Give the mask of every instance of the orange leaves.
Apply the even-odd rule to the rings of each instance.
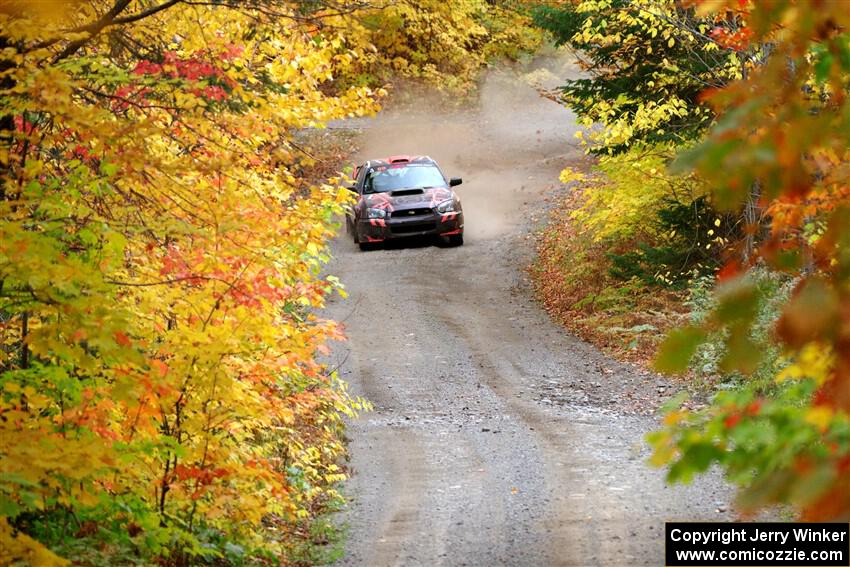
[[[723,424],[727,429],[731,429],[735,427],[741,422],[742,416],[740,413],[732,413],[725,418]]]
[[[208,467],[204,468],[195,466],[187,466],[180,464],[173,469],[172,475],[175,480],[179,481],[192,480],[197,481],[197,485],[209,485],[217,479],[224,478],[230,473],[226,468],[216,468]]]
[[[850,11],[843,5],[815,0],[781,4],[752,2],[741,8],[732,0],[698,2],[702,13],[717,13],[716,22],[736,23],[726,31],[716,29],[711,35],[723,46],[734,51],[741,70],[738,81],[707,94],[720,116],[707,138],[681,160],[704,175],[721,203],[744,208],[751,241],[758,244],[743,264],[762,264],[791,276],[796,286],[785,301],[770,306],[775,321],[770,338],[783,354],[772,368],[758,365],[762,352],[752,340],[757,323],[755,313],[764,309],[768,296],[755,286],[734,288],[739,265],[730,263],[719,274],[719,305],[705,327],[725,332],[723,369],[747,373],[758,369],[758,379],[774,378],[777,385],[768,389],[777,399],[766,401],[757,414],[747,399],[751,392],[722,393],[716,397],[735,400],[727,407],[716,404],[686,426],[672,425],[664,438],[676,438],[680,449],[697,438],[723,448],[722,463],[730,475],[749,478],[743,484],[742,501],[761,506],[780,502],[798,505],[805,519],[834,519],[850,512],[850,495],[845,484],[850,442],[846,434],[850,416],[850,184],[847,77],[850,72]],[[704,424],[714,439],[704,438],[696,429]],[[687,455],[674,466],[688,468]]]
[[[162,361],[157,359],[153,359],[149,361],[150,366],[157,372],[159,378],[165,378],[169,371],[169,366]]]
[[[114,331],[113,335],[116,341],[119,345],[124,347],[128,347],[132,346],[132,342],[126,334],[122,331]]]
[[[838,330],[840,297],[827,281],[819,276],[803,281],[785,309],[777,327],[778,334],[790,347],[799,348],[810,342],[830,341]]]
[[[753,34],[751,29],[744,27],[733,32],[725,28],[717,26],[709,34],[720,46],[737,51],[743,51],[750,47],[750,43],[752,39]]]
[[[743,269],[740,262],[735,259],[731,259],[717,271],[716,276],[718,283],[722,283],[730,280],[740,275]]]
[[[110,33],[94,37],[69,57],[54,59],[70,40],[61,39],[68,25],[85,25],[89,13],[55,28],[26,13],[15,30],[46,28],[60,42],[42,52],[10,60],[12,83],[0,86],[17,119],[0,155],[11,166],[1,173],[3,187],[23,187],[19,194],[0,193],[0,354],[0,411],[6,420],[0,426],[0,496],[15,503],[10,522],[25,511],[49,522],[60,504],[84,520],[87,515],[140,525],[148,542],[177,542],[171,550],[139,544],[144,562],[155,563],[165,551],[177,556],[212,530],[249,549],[280,556],[279,533],[265,532],[264,517],[308,514],[331,488],[325,475],[342,452],[340,416],[358,405],[315,358],[340,331],[314,315],[337,285],[319,276],[327,239],[334,233],[333,218],[346,202],[333,184],[297,179],[299,153],[286,151],[294,131],[333,119],[370,112],[377,107],[368,88],[338,86],[331,81],[340,66],[322,37],[310,39],[297,18],[268,18],[221,6],[178,6],[121,28],[134,50],[115,43]],[[285,14],[294,6],[282,1],[275,6]],[[302,184],[316,189],[295,194]]]

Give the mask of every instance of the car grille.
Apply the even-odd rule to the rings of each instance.
[[[395,225],[391,225],[391,231],[398,234],[403,233],[408,233],[428,231],[436,228],[436,222],[428,222],[426,223],[414,223]]]
[[[434,212],[431,208],[416,208],[412,209],[399,210],[392,212],[391,216],[394,218],[406,218],[416,216],[431,214]]]

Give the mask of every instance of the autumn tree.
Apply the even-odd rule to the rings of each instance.
[[[585,72],[585,77],[568,80],[562,88],[564,102],[578,114],[586,126],[600,124],[606,126],[597,132],[589,148],[595,153],[608,155],[626,151],[635,144],[686,144],[699,137],[715,118],[710,106],[701,100],[701,93],[707,88],[720,88],[741,75],[741,61],[736,51],[720,39],[736,31],[737,23],[734,19],[718,22],[711,18],[697,16],[693,8],[671,1],[643,0],[639,1],[593,1],[540,6],[535,11],[535,21],[553,34],[558,44],[567,45],[574,50]]]
[[[778,393],[768,398],[748,389],[718,394],[708,410],[701,412],[674,411],[666,417],[667,428],[653,435],[656,463],[670,465],[669,475],[672,480],[687,480],[717,462],[742,489],[738,501],[747,510],[779,502],[797,505],[804,519],[846,519],[850,513],[850,492],[846,475],[850,461],[850,320],[848,314],[850,279],[850,218],[848,96],[850,69],[850,13],[842,3],[696,3],[700,14],[721,21],[732,19],[744,22],[748,31],[745,42],[772,46],[765,60],[750,66],[742,78],[706,96],[719,120],[706,139],[680,158],[679,167],[694,170],[710,182],[716,203],[737,208],[748,199],[755,179],[761,183],[758,205],[767,212],[771,231],[747,265],[734,261],[720,271],[716,310],[701,324],[676,331],[662,348],[658,366],[669,371],[682,371],[696,348],[712,332],[725,336],[724,371],[751,372],[761,361],[765,349],[755,341],[752,331],[762,297],[746,269],[759,262],[794,278],[796,288],[782,308],[772,337],[783,349],[784,358],[774,371]]]
[[[359,11],[356,20],[345,22],[350,29],[349,46],[363,55],[355,62],[354,71],[345,78],[359,84],[383,83],[392,77],[413,80],[443,91],[462,102],[475,93],[475,84],[480,68],[488,63],[516,60],[538,48],[544,38],[542,32],[533,26],[523,2],[510,1],[460,0],[449,2],[438,0],[389,0],[375,3]]]
[[[298,176],[314,159],[294,134],[336,119],[373,113],[383,93],[379,81],[355,80],[378,54],[373,46],[393,27],[365,28],[369,18],[409,17],[404,33],[428,33],[421,20],[453,34],[459,48],[393,54],[411,58],[404,68],[435,83],[469,55],[465,81],[499,40],[477,22],[490,17],[486,2],[470,1],[454,10],[441,3],[421,4],[426,13],[410,13],[410,1],[380,5],[349,1],[262,0],[198,2],[187,0],[96,0],[84,3],[11,1],[0,4],[0,333],[0,561],[50,565],[67,561],[190,563],[205,561],[285,560],[297,531],[326,502],[337,497],[334,485],[344,477],[337,462],[342,453],[342,418],[364,407],[318,359],[341,334],[337,325],[320,317],[327,296],[343,292],[336,278],[321,273],[338,215],[351,198],[337,177],[313,182]]]
[[[236,554],[283,553],[285,542],[278,529],[301,515],[341,476],[334,457],[341,453],[340,416],[359,405],[314,357],[339,331],[314,313],[338,284],[318,274],[326,239],[334,232],[333,218],[347,200],[346,193],[329,183],[298,193],[290,169],[301,157],[291,137],[294,130],[330,119],[373,111],[375,94],[367,88],[322,89],[347,62],[337,34],[315,36],[298,3],[268,2],[228,6],[118,1],[44,7],[44,12],[12,3],[3,15],[3,173],[0,207],[0,311],[2,315],[2,474],[0,478],[0,536],[6,560],[23,559],[38,563],[61,562],[28,536],[74,556],[73,536],[103,541],[108,555],[139,547],[145,556],[169,556],[175,564]]]
[[[583,71],[581,76],[566,81],[557,98],[576,113],[585,130],[579,134],[588,152],[598,156],[597,175],[585,180],[585,199],[573,217],[594,240],[607,242],[608,271],[620,280],[679,288],[696,275],[711,272],[720,262],[727,243],[740,237],[742,218],[716,212],[704,182],[696,175],[669,175],[665,166],[681,148],[691,146],[715,120],[715,112],[701,97],[705,89],[720,88],[742,74],[738,51],[721,39],[736,33],[740,23],[734,19],[722,22],[697,14],[694,9],[672,1],[583,1],[542,4],[533,10],[536,22],[554,35],[556,42],[573,50]]]

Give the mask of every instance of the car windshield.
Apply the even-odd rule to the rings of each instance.
[[[365,181],[364,188],[364,193],[386,192],[404,189],[446,186],[446,182],[438,168],[430,164],[410,164],[408,165],[394,165],[378,167],[369,172]]]

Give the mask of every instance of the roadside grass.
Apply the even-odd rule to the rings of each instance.
[[[285,565],[289,567],[303,567],[333,564],[342,558],[349,529],[337,521],[338,513],[346,506],[346,498],[342,495],[345,479],[326,486],[321,496],[310,502],[306,509],[306,515],[295,521],[272,517],[266,519],[267,523],[279,532],[280,541],[284,543],[287,552]],[[349,173],[353,158],[359,148],[362,131],[358,126],[303,129],[298,132],[291,150],[300,156],[293,172],[300,183],[298,191],[307,195],[314,186],[339,178],[341,172]],[[348,457],[347,453],[336,461],[342,474],[349,475],[346,461]],[[348,441],[343,423],[339,436],[347,451]],[[269,558],[269,564],[276,564],[281,558]],[[241,565],[239,561],[229,558],[232,565]],[[371,406],[365,406],[362,411],[369,411]],[[310,487],[305,487],[305,491],[310,492]]]
[[[344,554],[344,548],[348,533],[347,527],[335,520],[336,514],[344,508],[345,501],[341,496],[321,504],[314,517],[298,524],[293,532],[289,534],[289,539],[292,543],[289,555],[290,564],[296,567],[304,567],[322,565],[330,565],[341,559]]]
[[[635,277],[624,279],[612,275],[612,255],[623,254],[639,244],[630,238],[597,240],[574,213],[587,205],[585,192],[594,190],[593,184],[574,188],[560,199],[550,211],[548,224],[537,233],[537,255],[529,269],[536,297],[552,317],[574,334],[615,358],[651,369],[658,346],[670,330],[692,323],[699,324],[716,308],[715,277],[711,272],[693,276],[674,285],[664,281],[654,285]],[[750,375],[722,371],[726,337],[721,330],[711,334],[706,342],[700,345],[690,363],[690,370],[682,378],[673,378],[690,392],[692,399],[685,405],[691,407],[702,405],[715,391],[747,388],[759,395],[773,396],[779,387],[774,377],[787,363],[776,343],[773,331],[780,314],[780,307],[788,298],[796,281],[788,276],[755,265],[748,274],[759,289],[758,315],[751,337],[764,355],[759,367]]]
[[[298,145],[293,147],[293,151],[297,152],[300,157],[297,168],[294,172],[296,178],[302,182],[298,189],[303,192],[309,192],[311,186],[322,181],[338,177],[340,172],[352,164],[353,155],[359,150],[359,139],[362,133],[358,127],[329,127],[323,128],[306,129],[299,132],[296,137]]]
[[[758,289],[757,315],[750,336],[762,354],[761,361],[751,374],[745,375],[735,371],[723,372],[721,368],[727,334],[720,330],[710,334],[707,341],[699,346],[690,364],[692,376],[697,378],[714,377],[716,390],[748,388],[757,396],[775,397],[783,386],[775,378],[789,363],[775,339],[774,329],[779,319],[782,305],[788,300],[798,280],[786,274],[768,270],[763,266],[756,266],[746,275]],[[702,324],[707,316],[716,308],[716,300],[713,291],[715,282],[713,277],[703,277],[695,280],[690,287],[685,305],[690,311],[689,323]]]
[[[609,272],[611,262],[608,257],[610,244],[594,241],[571,215],[583,205],[583,190],[575,189],[568,194],[550,212],[549,223],[538,235],[537,255],[529,270],[537,297],[549,314],[576,335],[618,359],[648,365],[658,345],[669,330],[687,321],[689,313],[684,303],[688,293],[684,290],[649,287],[636,279],[623,281],[613,277]],[[626,249],[630,242],[618,243],[618,248]]]

